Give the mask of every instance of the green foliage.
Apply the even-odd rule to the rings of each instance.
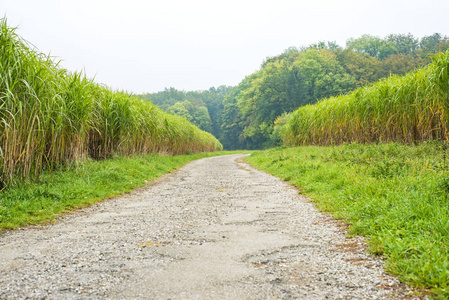
[[[167,88],[163,91],[157,93],[151,94],[145,94],[141,95],[141,97],[149,101],[150,101],[165,111],[171,106],[172,106],[178,102],[182,102],[184,101],[186,97],[186,93],[182,91],[179,91],[172,87],[171,88]]]
[[[250,149],[255,149],[273,146],[273,141],[270,137],[273,133],[275,120],[285,112],[291,112],[298,107],[311,103],[322,97],[345,93],[355,88],[355,79],[350,75],[346,73],[344,68],[339,64],[336,54],[328,50],[307,49],[306,51],[290,51],[288,55],[284,55],[282,59],[269,61],[264,64],[262,69],[245,78],[234,91],[235,100],[228,99],[225,105],[225,111],[231,113],[237,104],[238,113],[233,112],[233,117],[227,115],[223,120],[223,126],[228,132],[232,128],[237,128],[242,131],[235,132],[233,140],[239,140],[236,145],[248,145]],[[227,109],[226,105],[232,105]]]
[[[368,54],[373,57],[376,57],[380,59],[384,59],[390,55],[397,52],[394,42],[388,39],[381,39],[381,38],[365,34],[361,37],[356,39],[351,38],[346,43],[348,48],[352,48],[355,51],[359,53],[364,53]]]
[[[207,109],[208,108],[203,106],[196,109],[192,112],[193,118],[193,122],[194,124],[198,124],[197,126],[201,129],[207,132],[212,132],[212,123]]]
[[[329,98],[321,101],[317,104],[301,107],[292,114],[285,131],[284,141],[292,145],[315,144],[329,145],[347,142],[357,142],[361,143],[370,142],[401,141],[410,143],[428,140],[448,140],[449,133],[448,120],[449,113],[447,105],[449,79],[449,51],[435,56],[433,63],[425,68],[402,77],[398,76],[392,76],[371,86],[361,88],[347,95]]]
[[[387,270],[396,275],[403,281],[423,289],[429,288],[433,296],[445,299],[449,297],[449,210],[447,209],[449,197],[449,162],[447,158],[449,153],[445,144],[434,142],[426,142],[416,146],[409,146],[397,143],[377,145],[373,144],[353,144],[330,147],[321,147],[311,146],[295,148],[277,148],[252,154],[246,160],[255,166],[289,182],[298,187],[303,194],[312,197],[319,209],[330,213],[350,224],[350,233],[363,235],[368,238],[371,251],[385,256]]]
[[[365,86],[370,83],[378,80],[385,75],[382,72],[382,67],[381,63],[378,59],[367,54],[362,54],[355,52],[350,48],[346,48],[346,49],[334,52],[336,53],[338,61],[345,70],[348,75],[355,79],[355,87],[361,87]]]
[[[324,41],[320,41],[320,42],[313,44],[312,44],[307,47],[302,47],[301,50],[303,51],[307,51],[308,49],[321,50],[328,50],[334,52],[341,50],[342,50],[341,46],[339,46],[335,41],[329,42],[331,41],[326,42]]]
[[[243,132],[243,127],[242,123],[244,119],[237,104],[236,98],[240,90],[240,87],[234,87],[229,94],[224,97],[223,104],[222,122],[221,129],[220,141],[222,141],[224,149],[249,149],[248,145],[245,145],[239,135]]]
[[[428,61],[420,56],[413,57],[413,54],[392,54],[380,62],[379,72],[380,78],[384,78],[389,76],[391,74],[404,75],[407,73],[411,72],[420,67],[422,67],[429,63]]]
[[[177,102],[173,105],[168,108],[167,111],[172,114],[180,116],[191,122],[197,126],[202,130],[209,132],[213,131],[212,130],[212,124],[207,108],[203,106],[197,107],[187,100],[181,102]]]
[[[320,50],[320,51],[312,49],[302,53],[295,62],[300,72],[305,77],[308,84],[308,94],[311,100],[307,103],[315,102],[319,99],[333,95],[344,94],[355,88],[355,79],[350,75],[345,72],[345,70],[340,63],[336,54],[328,50]]]
[[[187,101],[181,102],[177,102],[173,105],[168,108],[167,111],[167,112],[171,114],[180,116],[186,119],[187,121],[192,122],[193,118],[190,113],[187,107],[191,107],[192,105],[191,103],[186,100]]]
[[[272,145],[279,146],[283,144],[283,136],[285,135],[286,125],[288,122],[290,117],[290,113],[284,113],[278,117],[274,122],[274,128],[272,133],[270,137]]]
[[[429,55],[449,48],[449,38],[436,34],[419,39],[410,34],[392,34],[384,38],[365,35],[359,38],[349,40],[345,49],[333,42],[322,41],[299,49],[291,46],[278,56],[266,58],[260,69],[242,80],[238,86],[232,89],[228,87],[212,88],[208,91],[196,92],[181,92],[172,88],[158,93],[143,95],[142,97],[153,102],[164,110],[183,116],[201,128],[218,137],[226,149],[260,149],[277,145],[279,129],[275,132],[275,120],[284,113],[289,113],[298,108],[327,97],[347,94],[354,89],[364,87],[392,74],[403,75],[431,62]],[[190,102],[197,110],[206,106],[212,124],[211,128],[207,125],[207,117],[197,120],[191,112],[187,113],[185,101]]]
[[[189,153],[221,149],[221,144],[214,137],[181,118],[172,116],[163,112],[152,104],[124,92],[114,91],[93,82],[80,73],[71,73],[60,67],[48,57],[38,52],[17,36],[14,29],[8,27],[5,19],[0,19],[0,65],[1,69],[0,90],[0,187],[16,177],[23,178],[39,175],[43,169],[52,170],[60,166],[85,157],[89,155],[94,158],[106,158],[116,154],[123,155],[160,152],[171,153]]]
[[[449,37],[445,36],[441,36],[441,34],[437,33],[434,34],[423,38],[422,38],[420,42],[420,49],[424,54],[429,55],[435,54],[439,52],[443,52],[449,49]]]
[[[171,114],[178,115],[193,123],[201,129],[212,134],[216,137],[220,137],[221,133],[221,118],[223,107],[223,100],[225,96],[229,91],[231,87],[221,86],[217,88],[213,87],[206,91],[188,91],[190,92],[179,91],[173,88],[167,89],[161,92],[150,94],[144,94],[139,97],[152,102],[165,111]]]
[[[391,34],[386,37],[386,40],[392,44],[393,44],[396,51],[396,53],[401,54],[407,55],[408,54],[415,55],[419,47],[419,40],[409,33],[410,34],[404,35],[406,34]]]
[[[347,48],[351,48],[356,52],[369,55],[373,57],[376,57],[382,60],[394,54],[412,55],[414,57],[419,56],[426,57],[437,53],[446,51],[449,46],[449,38],[438,33],[428,36],[426,36],[419,40],[409,33],[410,34],[390,34],[384,39],[366,34],[356,39],[352,38],[347,41]]]

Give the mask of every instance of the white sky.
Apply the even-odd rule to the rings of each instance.
[[[368,34],[384,37],[391,33],[411,33],[417,38],[437,32],[449,36],[449,0],[443,0],[276,0],[120,0],[0,0],[0,17],[6,16],[10,26],[19,27],[18,33],[42,52],[55,56],[62,61],[62,66],[73,71],[84,70],[89,77],[112,88],[137,93],[156,92],[170,86],[182,90],[205,90],[212,86],[227,85],[236,85],[246,76],[257,70],[265,57],[277,55],[290,46],[304,46],[321,41],[335,41],[343,47],[349,38]]]

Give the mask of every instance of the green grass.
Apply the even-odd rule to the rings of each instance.
[[[299,188],[300,192],[311,197],[320,210],[328,212],[350,224],[350,233],[363,235],[368,237],[371,252],[386,256],[386,269],[393,274],[398,275],[401,280],[416,287],[428,290],[436,298],[449,299],[449,152],[443,143],[430,142],[415,146],[410,146],[394,143],[379,145],[370,144],[364,145],[356,144],[327,147],[310,146],[295,148],[279,148],[254,153],[245,160],[256,167],[288,181]]]
[[[112,159],[95,161],[90,159],[73,165],[65,169],[50,173],[46,172],[36,181],[26,181],[18,180],[12,185],[0,192],[0,231],[7,229],[12,229],[31,224],[39,224],[53,220],[64,212],[91,205],[102,200],[129,192],[159,177],[176,169],[193,160],[205,157],[236,153],[238,152],[215,152],[198,154],[171,156],[151,155],[144,155],[132,157],[113,157]]]

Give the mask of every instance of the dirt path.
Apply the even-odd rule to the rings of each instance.
[[[101,298],[128,299],[142,298],[159,299],[392,299],[391,291],[398,292],[397,281],[383,273],[381,262],[365,254],[360,239],[346,239],[344,230],[328,217],[317,212],[313,204],[298,195],[297,191],[278,179],[256,170],[241,162],[242,154],[198,160],[144,189],[68,216],[55,225],[34,229],[25,229],[0,235],[0,298],[45,298],[68,299],[72,298],[95,299]]]

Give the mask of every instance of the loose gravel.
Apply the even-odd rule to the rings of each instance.
[[[312,203],[300,195],[297,190],[279,179],[251,167],[242,161],[242,155],[229,155],[198,160],[133,193],[76,212],[61,218],[57,224],[13,231],[0,235],[0,299],[279,299],[391,299],[408,298],[409,290],[394,278],[384,273],[382,259],[367,254],[364,241],[360,238],[348,238],[344,226],[330,217],[317,211]]]

